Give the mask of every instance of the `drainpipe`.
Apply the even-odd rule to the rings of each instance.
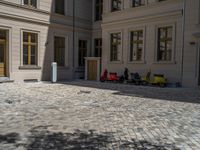
[[[185,38],[185,19],[186,21],[185,16],[186,2],[186,0],[184,0],[183,3],[183,11],[182,9],[183,14],[182,27],[182,35],[183,33],[182,38],[182,51],[181,49],[182,53],[181,68],[181,84],[183,84],[183,75],[184,65],[183,67],[184,63],[184,56],[185,44],[184,46]]]
[[[73,59],[72,63],[74,64],[72,64],[73,68],[73,74],[76,72],[74,72],[75,70],[75,57],[74,59],[75,55],[75,0],[73,0],[73,53],[72,51],[73,55],[73,57],[72,55]],[[75,75],[73,75],[73,76],[74,76]]]

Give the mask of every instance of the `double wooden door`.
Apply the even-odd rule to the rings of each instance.
[[[6,75],[6,41],[5,40],[1,40],[0,38],[0,77],[5,77]]]

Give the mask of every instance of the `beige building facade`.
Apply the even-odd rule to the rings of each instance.
[[[51,80],[51,63],[55,61],[58,63],[58,79],[63,80],[84,79],[85,69],[85,57],[101,57],[101,73],[105,68],[110,72],[116,72],[120,75],[124,73],[124,68],[128,68],[130,72],[137,72],[143,76],[150,70],[154,74],[164,74],[170,83],[180,83],[185,87],[198,87],[200,83],[200,4],[199,0],[116,0],[20,0],[0,0],[0,45],[1,51],[0,74],[13,80],[20,81],[32,79],[43,80]]]

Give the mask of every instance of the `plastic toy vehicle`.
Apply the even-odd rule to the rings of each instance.
[[[140,85],[142,81],[141,78],[141,76],[137,73],[131,73],[131,82],[137,84],[135,85]]]
[[[165,87],[167,83],[167,79],[163,77],[165,76],[161,74],[154,74],[154,75],[153,79],[149,78],[151,77],[151,72],[148,72],[145,78],[144,76],[142,79],[142,84],[145,85],[151,84],[152,85],[159,85],[161,87]]]
[[[101,75],[100,81],[102,82],[109,81],[113,82],[112,81],[114,82],[115,81],[121,81],[122,78],[117,76],[117,73],[109,73],[109,77],[108,74],[108,73],[107,69],[105,69],[102,76]]]

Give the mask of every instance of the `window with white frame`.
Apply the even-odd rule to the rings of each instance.
[[[37,0],[24,0],[23,3],[25,5],[31,7],[37,8]]]
[[[38,58],[38,34],[36,33],[27,32],[23,32],[23,65],[37,65],[38,60],[37,56]]]
[[[116,11],[120,11],[122,8],[122,0],[111,0],[111,10],[112,12]]]
[[[143,30],[137,30],[135,31],[131,31],[130,34],[130,59],[131,63],[133,61],[142,61],[143,49],[144,40],[143,35]]]
[[[157,32],[158,35],[156,36],[158,37],[157,42],[157,61],[171,61],[172,59],[173,43],[173,26],[167,26],[163,27],[159,27]]]
[[[120,61],[120,55],[122,48],[121,37],[121,33],[112,33],[110,39],[111,37],[110,42],[110,61]]]
[[[145,4],[145,0],[132,0],[132,7],[137,7],[146,5]]]

